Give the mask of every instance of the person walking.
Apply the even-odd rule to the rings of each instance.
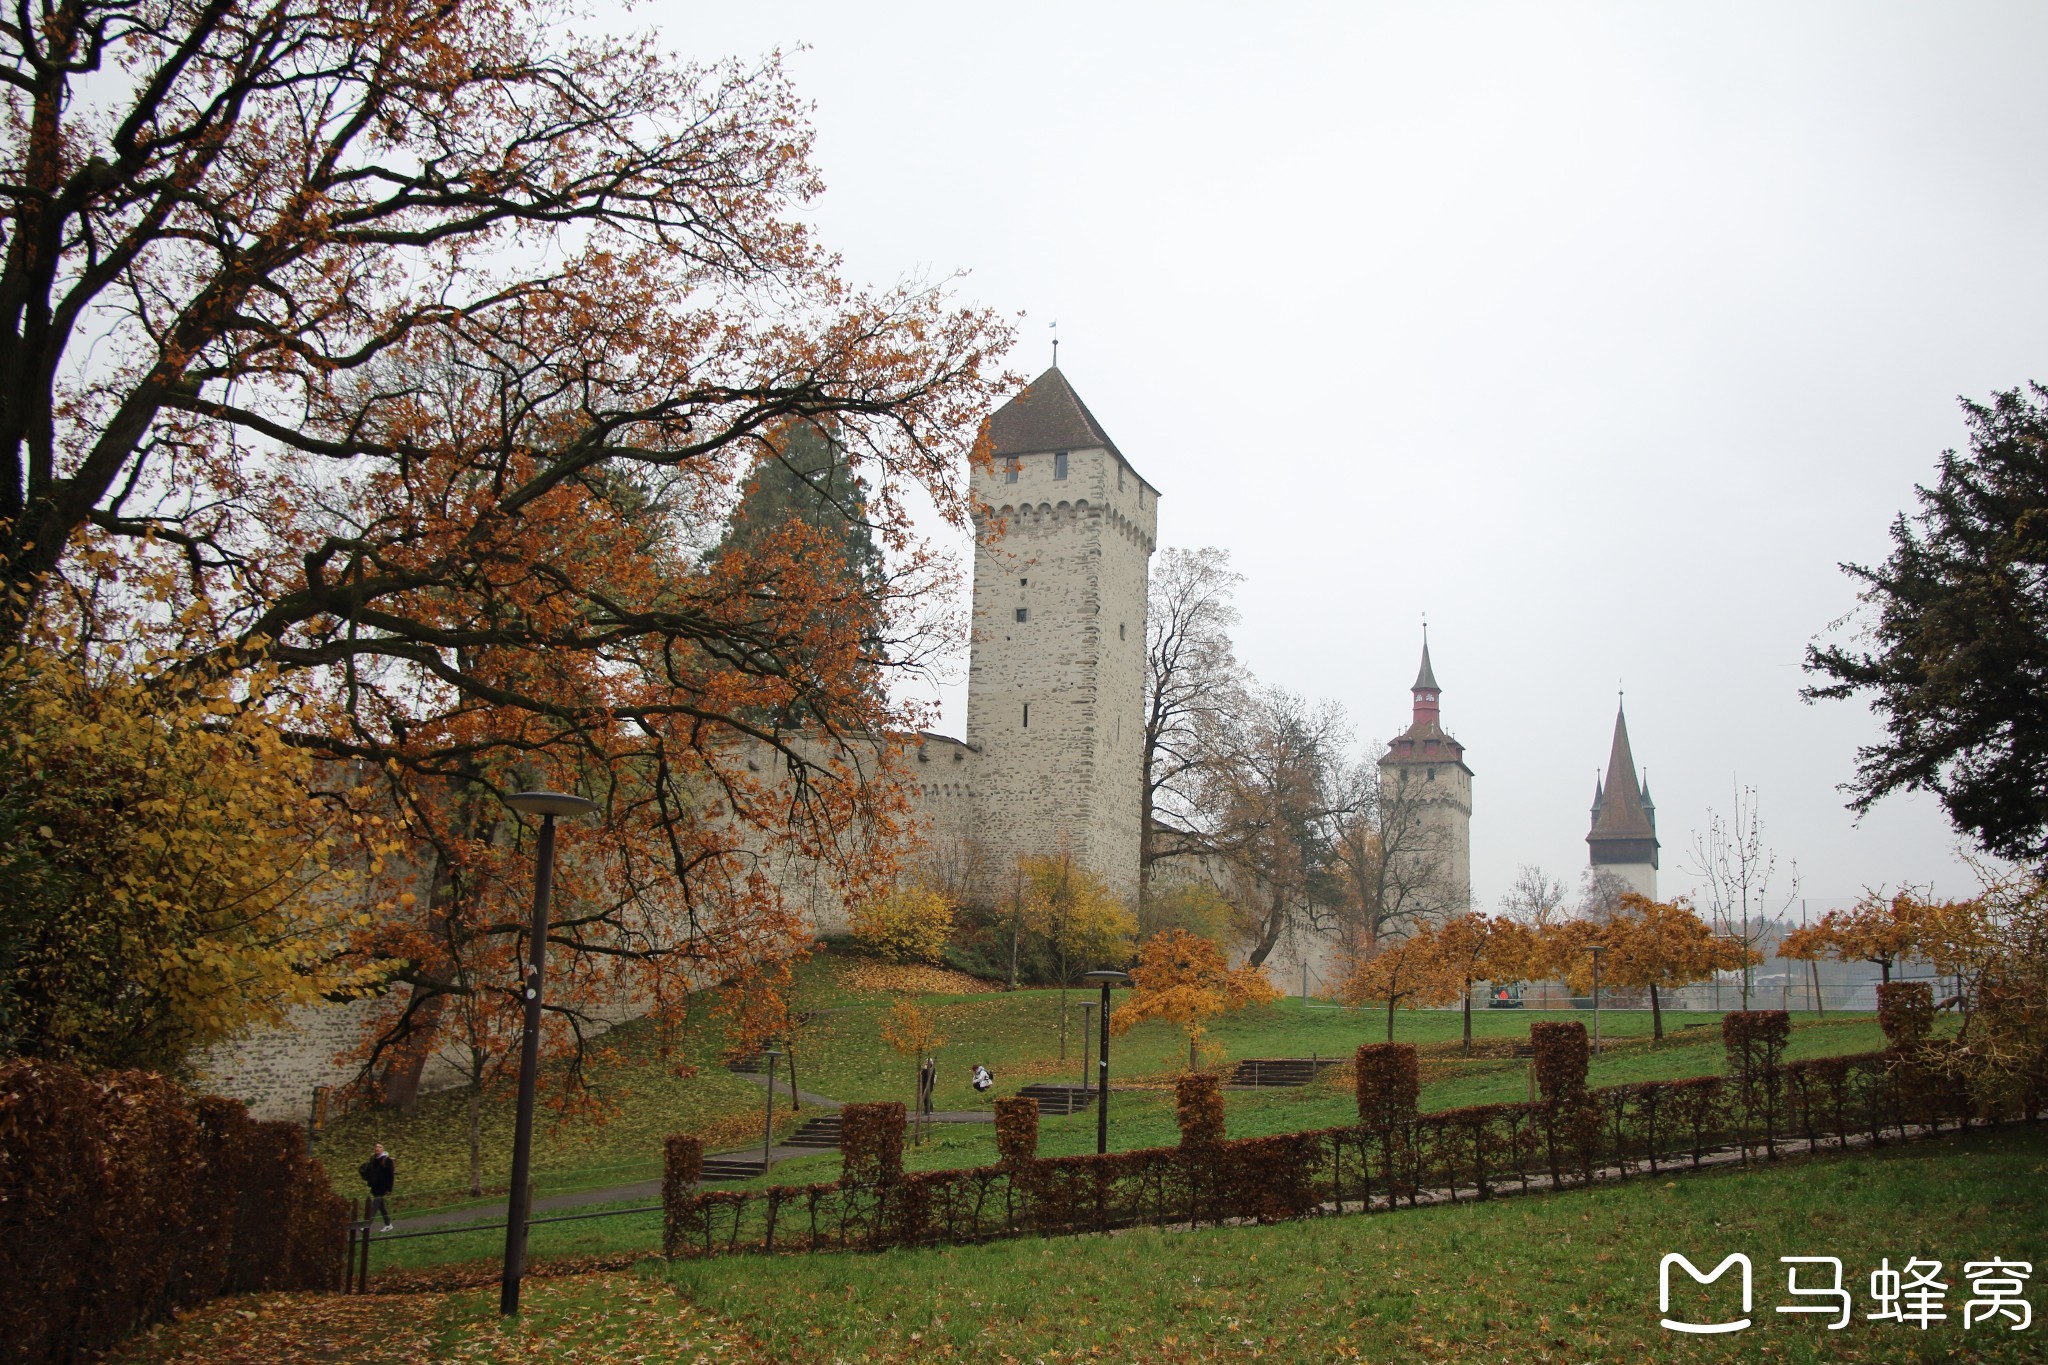
[[[365,1217],[373,1213],[383,1217],[382,1231],[389,1232],[394,1229],[386,1200],[395,1186],[395,1161],[381,1144],[375,1144],[372,1157],[359,1168],[359,1173],[369,1187],[371,1201]]]
[[[922,1114],[928,1115],[933,1114],[936,1083],[936,1059],[928,1056],[921,1067],[920,1086],[920,1097]]]

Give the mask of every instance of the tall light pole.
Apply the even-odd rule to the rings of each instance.
[[[1084,973],[1084,979],[1100,983],[1101,992],[1098,1015],[1099,1029],[1099,1053],[1097,1091],[1098,1119],[1098,1154],[1107,1154],[1107,1107],[1109,1064],[1110,1010],[1110,987],[1113,982],[1129,979],[1128,974],[1121,971],[1103,969]]]
[[[535,890],[529,941],[529,972],[524,988],[524,1020],[515,1137],[501,1293],[501,1315],[517,1314],[531,1207],[530,1164],[541,1030],[545,956],[555,844],[555,817],[582,815],[597,809],[594,802],[574,795],[532,790],[505,797],[506,803],[518,812],[543,818],[538,841]]]
[[[1593,994],[1594,1030],[1593,1051],[1596,1055],[1600,1052],[1601,1036],[1600,1022],[1601,970],[1602,956],[1607,949],[1605,945],[1596,944],[1591,947],[1593,959]]]
[[[776,1049],[763,1049],[761,1056],[767,1061],[767,1097],[764,1121],[763,1159],[763,1174],[769,1169],[772,1140],[776,1062],[784,1054]]]

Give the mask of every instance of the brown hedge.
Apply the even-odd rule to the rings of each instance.
[[[61,1064],[25,1061],[0,1065],[0,1323],[0,1361],[38,1362],[95,1358],[136,1330],[226,1291],[333,1288],[338,1282],[346,1235],[346,1204],[331,1191],[322,1166],[307,1155],[296,1124],[252,1124],[240,1104],[214,1098],[194,1102],[164,1078],[136,1072],[91,1079]]]
[[[1212,1073],[1191,1072],[1180,1076],[1176,1082],[1176,1114],[1182,1147],[1213,1146],[1225,1138],[1225,1110],[1218,1077]]]
[[[999,1098],[995,1103],[996,1140],[1001,1164],[1015,1169],[1037,1158],[1039,1108],[1036,1099],[1020,1096]]]
[[[1419,1073],[1416,1050],[1413,1044],[1385,1043],[1361,1045],[1357,1050],[1354,1064],[1357,1107],[1360,1124],[1377,1129],[1386,1129],[1411,1121],[1415,1116],[1419,1100]]]
[[[1909,1051],[1926,1042],[1932,1033],[1934,1010],[1933,994],[1930,983],[1922,981],[1894,981],[1881,984],[1877,989],[1878,1017],[1889,1048],[1902,1052]]]
[[[1604,1087],[1561,1102],[1487,1105],[1427,1114],[1384,1128],[1368,1124],[1258,1138],[910,1174],[894,1184],[844,1182],[758,1191],[698,1191],[685,1196],[687,1209],[671,1211],[690,1232],[671,1246],[671,1254],[686,1256],[959,1244],[1009,1236],[1097,1231],[1140,1225],[1299,1218],[1340,1210],[1377,1210],[1428,1198],[1461,1201],[1699,1166],[1710,1151],[1803,1140],[1808,1148],[1911,1135],[1927,1107],[1935,1121],[1967,1121],[1968,1097],[1955,1090],[1915,1088],[1888,1054],[1875,1053],[1782,1067],[1786,1103],[1776,1116],[1752,1111],[1740,1085],[1715,1077]]]
[[[885,1185],[898,1183],[902,1176],[902,1152],[907,1110],[901,1102],[846,1104],[840,1109],[843,1180],[858,1184]]]
[[[1541,1021],[1532,1024],[1530,1035],[1532,1063],[1539,1093],[1545,1101],[1555,1104],[1564,1103],[1584,1094],[1587,1086],[1590,1053],[1588,1037],[1584,1024],[1575,1021],[1561,1022]]]

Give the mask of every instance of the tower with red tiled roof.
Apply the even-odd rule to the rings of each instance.
[[[1421,903],[1431,916],[1463,913],[1470,905],[1470,826],[1473,773],[1465,761],[1465,747],[1442,727],[1440,698],[1442,690],[1435,676],[1425,631],[1420,668],[1412,688],[1412,724],[1392,741],[1378,764],[1386,816],[1382,821],[1382,838],[1408,845],[1395,851],[1408,865],[1408,881],[1422,883]]]
[[[1639,780],[1622,707],[1619,701],[1605,780],[1597,779],[1588,840],[1590,866],[1618,875],[1634,891],[1655,900],[1660,847],[1655,828],[1655,809],[1649,794],[1646,775]]]

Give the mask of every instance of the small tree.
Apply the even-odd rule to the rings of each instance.
[[[1022,884],[1021,922],[1024,930],[1039,941],[1052,965],[1060,990],[1061,1057],[1066,1056],[1067,990],[1079,972],[1103,963],[1128,961],[1137,921],[1101,878],[1077,864],[1068,851],[1049,856],[1026,856],[1019,861]]]
[[[900,1000],[893,1006],[882,1027],[882,1038],[897,1054],[917,1060],[921,1079],[922,1061],[933,1054],[946,1040],[939,1030],[939,1019],[935,1012],[926,1010],[910,1000]],[[923,1105],[913,1100],[913,1110],[916,1115],[916,1140],[921,1143],[924,1128]],[[914,1097],[918,1093],[914,1085]]]
[[[1734,970],[1754,965],[1761,956],[1738,941],[1716,933],[1683,898],[1661,903],[1632,892],[1623,895],[1618,913],[1605,928],[1604,940],[1608,950],[1605,968],[1609,980],[1618,987],[1648,987],[1652,1007],[1654,1040],[1663,1039],[1659,990],[1705,979],[1720,970]]]
[[[1190,1071],[1197,1069],[1197,1047],[1209,1018],[1250,1005],[1268,1003],[1279,998],[1279,992],[1258,968],[1245,965],[1233,968],[1213,941],[1182,929],[1174,929],[1151,937],[1140,950],[1138,965],[1132,971],[1134,989],[1131,1000],[1112,1014],[1112,1031],[1119,1034],[1144,1019],[1163,1018],[1179,1026],[1187,1035]]]
[[[868,951],[890,962],[940,962],[952,930],[955,908],[951,901],[936,887],[915,883],[898,886],[881,899],[855,906],[850,915],[852,935]]]
[[[1879,966],[1883,983],[1890,983],[1894,966],[1904,959],[1921,954],[1940,937],[1943,919],[1953,919],[1953,902],[1936,903],[1923,900],[1907,888],[1887,900],[1878,893],[1868,893],[1849,911],[1830,911],[1817,922],[1787,934],[1778,946],[1780,957],[1810,961],[1825,958],[1844,962],[1863,961]]]
[[[1470,1055],[1472,1036],[1471,996],[1474,985],[1480,981],[1511,981],[1523,978],[1534,952],[1535,940],[1531,931],[1517,921],[1473,913],[1449,920],[1435,931],[1443,978],[1431,995],[1447,996],[1454,988],[1462,1003],[1464,1053]]]
[[[1405,1001],[1420,1003],[1422,997],[1441,991],[1447,976],[1442,963],[1435,929],[1424,927],[1397,943],[1386,945],[1375,955],[1356,964],[1340,988],[1340,999],[1351,1005],[1385,1001],[1387,1011],[1387,1042],[1393,1042],[1394,1011]]]
[[[1704,880],[1714,927],[1722,934],[1737,941],[1757,961],[1761,961],[1760,945],[1768,940],[1777,922],[1798,896],[1798,876],[1795,862],[1790,888],[1779,897],[1770,891],[1776,868],[1776,853],[1765,843],[1755,787],[1738,787],[1729,818],[1710,810],[1707,831],[1694,833],[1691,857],[1694,872]],[[1746,965],[1742,977],[1743,1008],[1747,1011],[1753,983]]]

